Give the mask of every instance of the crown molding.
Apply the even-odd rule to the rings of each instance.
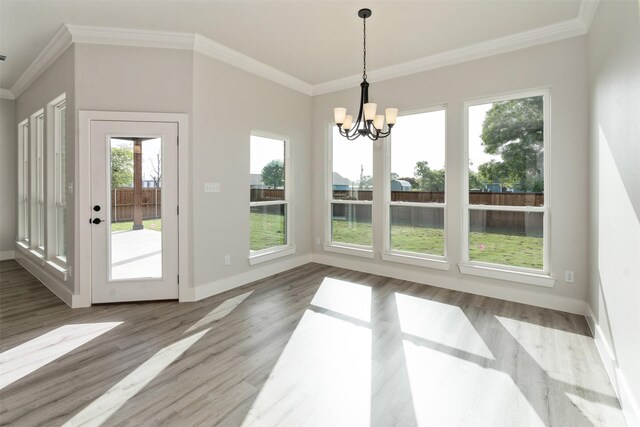
[[[248,72],[272,81],[300,92],[307,95],[312,95],[312,85],[255,59],[199,34],[195,34],[194,39],[194,51],[225,63]]]
[[[585,25],[587,33],[589,31],[599,4],[600,0],[581,0],[578,16],[578,19]]]
[[[30,85],[73,43],[79,43],[191,50],[212,58],[310,96],[323,94],[351,88],[358,85],[361,79],[361,75],[354,75],[313,85],[241,53],[199,34],[74,25],[63,25],[33,62],[9,90],[3,89],[0,93],[2,98],[15,99]],[[600,0],[582,0],[577,18],[500,38],[374,70],[367,72],[371,81],[382,81],[521,49],[586,34],[591,24]]]
[[[67,28],[63,25],[36,58],[19,78],[11,88],[11,91],[15,97],[20,96],[24,90],[36,80],[55,60],[59,58],[72,43],[71,35]]]
[[[503,37],[457,49],[386,67],[366,72],[370,81],[382,81],[418,73],[430,70],[486,57],[573,37],[586,34],[586,26],[580,19],[576,18],[570,20]],[[355,87],[359,84],[362,78],[360,74],[347,77],[314,85],[312,95],[319,95]]]
[[[109,45],[176,49],[183,49],[188,50],[193,48],[194,35],[189,33],[162,31],[142,30],[123,28],[103,27],[72,25],[65,25],[71,35],[73,43],[79,43]]]
[[[3,88],[0,88],[0,99],[5,99],[14,100],[15,98],[14,94],[11,91],[11,90]]]

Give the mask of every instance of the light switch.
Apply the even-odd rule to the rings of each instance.
[[[207,193],[211,193],[220,192],[220,183],[210,182],[206,182],[204,185],[204,192]]]

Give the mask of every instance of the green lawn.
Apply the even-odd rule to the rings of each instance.
[[[143,220],[144,229],[159,231],[163,230],[162,229],[162,219],[150,219],[148,220]],[[120,231],[128,231],[132,230],[133,226],[133,221],[129,222],[120,222],[111,224],[111,232]]]
[[[286,237],[284,232],[285,228],[285,217],[281,215],[275,215],[251,212],[250,215],[250,249],[255,251],[275,246],[286,245]]]
[[[470,260],[538,269],[543,269],[543,238],[497,233],[489,233],[471,232],[469,237],[470,253]],[[433,228],[402,226],[393,226],[391,237],[392,248],[396,250],[444,256],[444,230]],[[333,231],[333,241],[338,242],[372,246],[372,228],[370,223],[350,223],[346,221],[334,219],[332,223]]]

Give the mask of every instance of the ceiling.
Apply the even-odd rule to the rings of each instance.
[[[577,18],[580,10],[580,0],[511,0],[367,1],[257,1],[125,0],[0,0],[0,54],[7,55],[7,60],[0,64],[0,87],[10,89],[64,23],[68,24],[198,33],[312,85],[362,73],[362,20],[357,17],[357,11],[364,6],[373,10],[373,16],[367,20],[367,53],[368,69],[373,70],[413,60]]]

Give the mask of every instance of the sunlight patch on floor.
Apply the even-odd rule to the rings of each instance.
[[[336,312],[352,318],[358,319],[366,322],[370,322],[371,316],[371,287],[333,278],[325,277],[321,285],[315,295],[310,305],[312,305]]]
[[[418,425],[431,426],[506,426],[515,425],[544,426],[544,423],[510,376],[503,372],[486,368],[475,363],[405,340],[403,344],[415,414]]]
[[[223,318],[229,314],[254,292],[252,291],[227,299],[202,318],[188,329],[184,333],[191,332],[203,326],[210,324]]]
[[[39,369],[121,324],[123,322],[107,322],[103,323],[72,324],[65,325],[11,349],[0,354],[0,389],[5,387]]]
[[[209,331],[208,329],[182,339],[162,349],[116,384],[101,396],[92,402],[62,426],[68,427],[75,426],[100,426],[156,377],[166,368],[177,359]]]
[[[494,356],[467,317],[458,306],[440,303],[399,293],[395,293],[398,314],[402,332],[434,344],[448,347],[476,355],[482,358],[494,359]]]
[[[370,426],[371,408],[371,329],[361,324],[370,319],[371,291],[369,287],[326,277],[311,303],[325,310],[321,312],[306,310],[244,421],[243,426],[305,425],[314,426]]]

